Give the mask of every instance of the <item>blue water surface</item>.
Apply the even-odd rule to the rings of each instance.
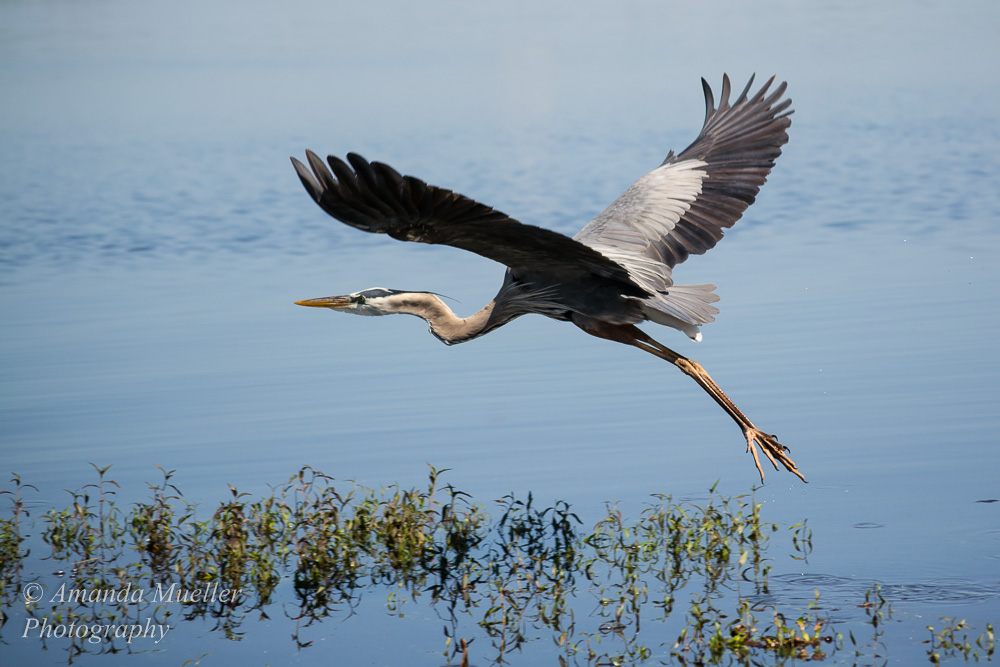
[[[755,423],[787,443],[810,484],[772,470],[757,495],[769,520],[790,524],[807,518],[815,536],[811,560],[775,563],[787,600],[810,599],[819,585],[847,608],[873,579],[896,591],[900,635],[888,654],[894,665],[925,659],[915,633],[941,616],[967,617],[975,628],[1000,619],[1000,503],[976,502],[1000,497],[998,449],[1000,233],[1000,79],[996,41],[1000,12],[992,2],[754,3],[718,6],[677,3],[437,3],[150,3],[5,2],[0,7],[0,441],[4,469],[39,488],[29,499],[37,514],[69,502],[65,492],[95,481],[90,462],[111,468],[122,504],[145,498],[162,465],[189,499],[211,507],[235,488],[262,494],[306,465],[365,485],[424,485],[429,464],[449,470],[446,480],[485,504],[507,492],[569,502],[589,526],[608,500],[636,514],[655,492],[696,499],[715,483],[723,494],[747,493],[759,480],[737,428],[698,387],[668,364],[554,321],[529,316],[465,346],[444,347],[417,318],[351,318],[293,306],[293,301],[381,286],[443,293],[462,316],[479,309],[498,289],[504,267],[455,249],[402,243],[350,229],[323,214],[302,191],[287,156],[355,151],[489,204],[518,219],[572,234],[636,179],[696,136],[703,115],[700,76],[718,86],[724,71],[741,84],[754,72],[787,80],[796,111],[788,144],[759,200],[717,248],[675,270],[679,283],[716,282],[722,311],[698,345],[672,330],[649,325],[651,335],[703,364]],[[374,604],[370,615],[328,621],[315,634],[354,664],[439,664],[440,628],[432,614],[399,621]],[[299,651],[263,624],[238,643],[204,640],[219,662],[320,663],[328,657],[315,648]],[[16,618],[1,647],[37,664],[65,662],[59,647],[21,638]],[[135,661],[181,662],[199,655],[178,639]],[[524,653],[522,664],[554,664],[544,653]]]

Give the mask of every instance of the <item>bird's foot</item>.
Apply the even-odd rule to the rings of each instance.
[[[796,464],[787,456],[788,448],[778,442],[776,436],[764,433],[754,426],[750,426],[743,429],[747,442],[747,451],[751,453],[753,457],[762,482],[764,481],[764,476],[757,450],[758,446],[777,471],[779,462],[790,472],[799,477],[803,482],[807,481],[797,468]]]

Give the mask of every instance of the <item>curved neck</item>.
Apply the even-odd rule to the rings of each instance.
[[[392,297],[392,312],[418,316],[428,322],[431,333],[443,342],[449,345],[466,341],[482,335],[499,325],[490,323],[490,317],[494,310],[495,300],[489,303],[476,313],[466,318],[460,318],[436,295],[428,293],[402,293]]]

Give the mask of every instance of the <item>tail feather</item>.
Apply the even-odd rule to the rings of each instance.
[[[713,322],[719,310],[711,304],[720,300],[714,292],[717,286],[710,284],[698,284],[696,285],[673,285],[664,293],[643,300],[644,312],[651,321],[678,329],[697,341],[701,340],[699,325]]]

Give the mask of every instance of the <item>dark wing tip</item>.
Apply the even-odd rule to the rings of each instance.
[[[707,123],[716,110],[715,107],[714,94],[710,85],[704,77],[701,80],[702,82],[706,106],[706,114],[704,123]]]
[[[723,111],[729,108],[729,99],[731,91],[731,83],[727,73],[723,73],[723,82],[720,97],[719,111]]]
[[[723,238],[723,231],[736,223],[749,205],[753,203],[788,138],[787,130],[791,123],[791,100],[783,97],[787,89],[786,81],[775,85],[776,77],[772,76],[754,91],[755,76],[751,76],[739,95],[732,99],[732,82],[725,73],[717,98],[706,80],[702,79],[706,105],[706,120],[700,133],[692,144],[675,156],[669,154],[665,163],[696,159],[706,163],[702,168],[707,174],[700,193],[681,216],[675,227],[651,247],[673,261],[664,261],[672,267],[691,254],[700,254],[715,246]]]
[[[319,202],[322,193],[322,189],[310,171],[304,164],[294,157],[290,157],[291,161],[301,182],[306,190],[314,201]]]
[[[398,172],[390,166],[384,163],[378,162],[370,162],[371,166],[378,174],[380,178],[386,182],[391,184],[396,187],[400,187],[404,181],[404,177]]]
[[[360,154],[353,152],[347,152],[346,157],[347,161],[357,173],[366,170],[370,167],[368,161]]]
[[[734,106],[738,105],[747,101],[748,97],[748,94],[755,79],[755,73],[750,76],[749,80],[743,90],[734,103]],[[761,89],[761,95],[768,86],[769,82]]]
[[[376,192],[379,188],[379,180],[370,163],[363,156],[352,152],[347,154],[347,159],[357,175],[358,179],[363,182],[367,190]]]

